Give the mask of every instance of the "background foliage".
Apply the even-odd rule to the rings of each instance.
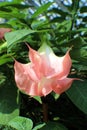
[[[11,32],[5,34],[4,38],[0,40],[0,123],[3,129],[8,127],[12,127],[15,129],[23,129],[18,124],[14,125],[16,120],[22,124],[22,119],[24,122],[26,121],[25,126],[26,130],[30,128],[35,130],[40,129],[44,130],[48,129],[61,130],[73,129],[80,130],[85,130],[86,126],[87,118],[87,78],[87,1],[75,0],[56,0],[52,1],[36,0],[37,1],[29,0],[15,0],[9,1],[3,0],[5,1],[0,2],[0,18],[1,20],[0,24],[0,28],[4,27],[7,28],[11,28]],[[46,102],[48,103],[49,117],[49,122],[46,124],[39,124],[43,123],[42,118],[42,112],[40,98],[36,98],[37,100],[31,98],[24,95],[17,90],[14,80],[14,69],[13,71],[14,58],[23,63],[28,63],[28,49],[25,44],[27,42],[30,46],[36,50],[39,48],[43,41],[44,36],[46,41],[54,50],[55,54],[60,56],[64,54],[69,47],[73,46],[70,53],[72,60],[72,67],[69,77],[78,77],[84,80],[83,82],[79,81],[74,82],[72,86],[66,93],[62,94],[57,101],[58,96],[55,94],[48,95]],[[31,122],[31,126],[27,126],[30,125],[26,122]],[[16,116],[20,116],[18,119],[16,119]],[[25,115],[26,119],[24,117]]]

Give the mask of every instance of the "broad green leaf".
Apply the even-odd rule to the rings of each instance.
[[[68,130],[65,126],[59,123],[55,122],[48,122],[45,124],[42,125],[44,126],[41,126],[40,130]],[[33,130],[37,130],[39,129],[35,129],[38,127],[34,128]]]
[[[47,11],[47,9],[54,3],[51,2],[49,2],[45,4],[38,8],[34,14],[33,13],[32,18],[38,17],[39,15],[46,11]]]
[[[32,120],[31,119],[19,116],[17,117],[16,117],[9,122],[8,125],[18,130],[32,130],[33,124]]]
[[[10,32],[5,34],[5,38],[7,42],[9,48],[13,43],[14,43],[18,41],[28,35],[36,32],[37,31],[33,30],[28,29],[30,30],[26,29],[22,29],[24,30],[19,30],[12,32]]]
[[[49,31],[49,29],[45,29],[37,31],[38,30],[25,29],[21,29],[16,31],[6,33],[5,36],[5,38],[7,42],[7,47],[9,50],[9,48],[13,46],[11,45],[15,45],[12,43],[16,43],[22,41],[20,42],[26,42],[26,38],[25,41],[24,40],[25,37],[31,34],[36,32],[39,33],[45,32]]]
[[[17,100],[17,89],[14,84],[14,83],[10,81],[12,79],[9,79],[9,81],[8,79],[2,87],[0,87],[0,124],[7,124],[10,120],[19,115],[19,110]]]
[[[87,114],[87,80],[83,80],[85,81],[74,81],[74,82],[71,87],[66,93],[73,103],[82,111],[86,114]]]

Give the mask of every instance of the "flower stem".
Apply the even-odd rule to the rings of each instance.
[[[43,116],[43,121],[46,122],[48,121],[48,103],[46,102],[46,98],[44,97],[40,98],[42,99],[42,104]]]
[[[48,104],[46,103],[42,103],[43,115],[43,121],[46,122],[48,121]]]

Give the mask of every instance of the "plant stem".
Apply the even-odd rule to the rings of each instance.
[[[43,121],[46,122],[48,121],[48,104],[46,103],[42,103],[43,115]]]
[[[43,121],[46,122],[48,121],[48,104],[46,100],[46,97],[42,97],[41,100],[42,98],[42,104],[43,116]]]

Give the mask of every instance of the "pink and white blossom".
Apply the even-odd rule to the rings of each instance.
[[[14,68],[15,72],[15,80],[18,88],[22,91],[28,95],[33,96],[45,96],[52,92],[53,91],[58,94],[60,94],[64,92],[68,89],[69,89],[74,79],[72,78],[67,78],[67,77],[69,74],[71,68],[72,62],[69,53],[69,51],[67,51],[65,55],[61,57],[56,56],[53,51],[47,44],[43,44],[38,51],[35,50],[29,47],[29,58],[30,62],[26,64],[23,64],[15,60]]]

